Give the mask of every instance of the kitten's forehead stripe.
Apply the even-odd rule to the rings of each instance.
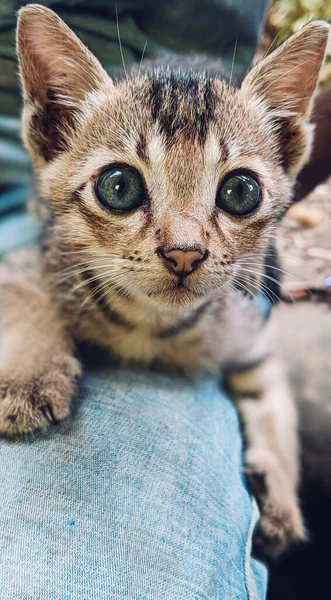
[[[203,146],[206,139],[208,128],[213,120],[216,103],[216,94],[214,88],[213,81],[205,79],[202,74],[191,73],[187,74],[159,71],[151,80],[149,103],[153,120],[159,124],[160,130],[164,135],[167,144],[171,144],[175,135],[179,133],[190,140],[197,141]]]

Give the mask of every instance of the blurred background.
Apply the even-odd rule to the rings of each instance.
[[[331,170],[331,53],[323,68],[314,118],[317,123],[317,139],[320,143],[316,160],[304,173],[295,197],[296,201],[286,214],[279,229],[278,248],[283,274],[281,301],[274,309],[273,320],[278,346],[287,366],[300,409],[300,430],[302,442],[302,503],[310,536],[309,543],[292,551],[271,568],[269,600],[306,600],[331,598],[331,385],[331,179],[327,177]],[[219,57],[227,69],[231,68],[235,48],[234,73],[239,80],[250,66],[313,18],[331,21],[331,0],[247,0],[165,1],[161,6],[152,0],[119,0],[117,4],[118,20],[125,63],[140,61],[141,57],[152,58],[165,52],[199,51]],[[21,102],[15,50],[15,13],[24,2],[13,0],[0,0],[0,215],[6,226],[0,239],[0,253],[19,237],[21,242],[33,239],[38,234],[34,222],[24,209],[24,204],[34,190],[29,158],[20,144],[19,121]],[[115,3],[107,0],[47,0],[40,2],[53,8],[76,32],[107,68],[113,69],[121,65]]]
[[[297,196],[298,201],[288,211],[278,231],[278,249],[282,268],[284,269],[282,290],[284,299],[274,311],[274,325],[278,344],[287,366],[299,406],[302,453],[302,479],[301,500],[310,537],[309,543],[281,558],[277,565],[272,565],[268,599],[273,600],[301,600],[331,598],[331,518],[330,514],[331,498],[331,268],[331,177],[322,178],[331,172],[331,144],[330,129],[323,141],[326,122],[331,123],[331,50],[329,41],[329,52],[320,79],[318,102],[316,110],[317,132],[321,154],[302,177],[303,188]],[[264,54],[274,39],[276,46],[311,19],[323,19],[331,21],[331,0],[275,0],[270,3],[256,58]],[[321,169],[322,181],[314,188],[312,172]],[[308,190],[312,187],[310,193],[305,195],[305,186]]]

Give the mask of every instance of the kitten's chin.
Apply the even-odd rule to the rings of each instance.
[[[176,286],[160,291],[153,291],[148,294],[146,298],[148,303],[161,310],[178,309],[178,310],[197,306],[205,299],[206,295],[191,290],[184,286]]]

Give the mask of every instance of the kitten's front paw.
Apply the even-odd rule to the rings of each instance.
[[[273,459],[263,452],[252,454],[248,453],[245,471],[252,491],[256,498],[261,512],[261,516],[254,537],[254,551],[257,556],[267,556],[275,559],[289,547],[306,539],[305,528],[295,492],[282,469]]]
[[[22,379],[10,374],[0,373],[0,432],[9,435],[18,435],[40,429],[45,430],[53,423],[60,421],[69,415],[71,400],[75,390],[76,381],[81,372],[79,362],[71,356],[59,363],[48,366],[45,371]]]

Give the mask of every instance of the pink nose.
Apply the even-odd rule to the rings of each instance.
[[[203,253],[199,251],[195,250],[189,250],[173,249],[169,251],[160,251],[161,256],[163,257],[166,262],[166,267],[170,270],[175,274],[179,276],[184,277],[188,275],[198,268],[201,263],[207,258],[207,252]]]

